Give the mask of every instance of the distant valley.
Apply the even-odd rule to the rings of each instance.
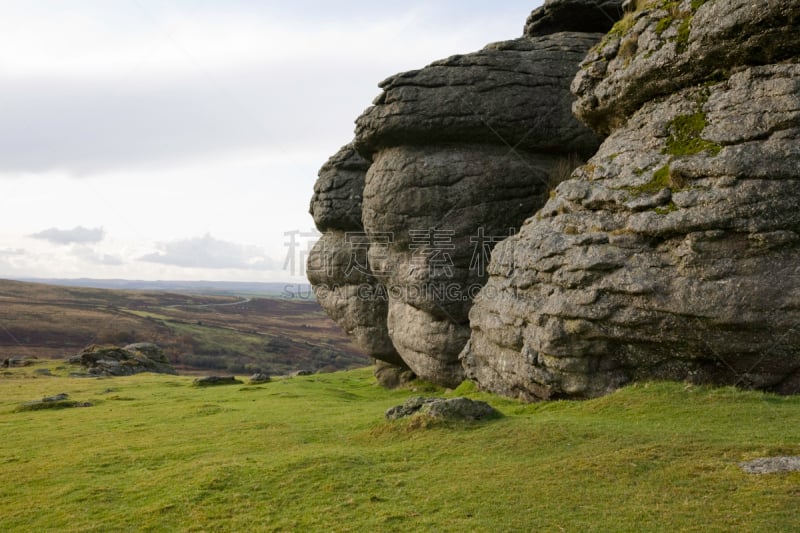
[[[354,347],[339,328],[323,313],[307,286],[284,284],[187,282],[133,282],[122,280],[48,280],[51,284],[0,280],[0,358],[68,358],[89,344],[108,344],[123,345],[134,342],[153,342],[161,346],[179,372],[191,374],[222,372],[242,374],[260,372],[276,375],[302,370],[313,372],[353,368],[369,364],[369,359]],[[99,286],[116,288],[91,288]]]

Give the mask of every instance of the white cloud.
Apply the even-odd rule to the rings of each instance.
[[[102,227],[94,228],[86,228],[79,226],[72,229],[66,230],[55,228],[51,228],[31,235],[32,238],[45,240],[53,244],[63,245],[75,243],[98,243],[104,239],[104,230]]]
[[[188,268],[221,269],[272,270],[275,265],[272,259],[266,256],[262,248],[242,245],[213,238],[209,233],[204,236],[157,244],[159,251],[140,257],[140,261],[157,263]]]

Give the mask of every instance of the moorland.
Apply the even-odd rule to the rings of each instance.
[[[15,358],[66,359],[90,344],[124,345],[136,342],[153,342],[162,347],[173,365],[182,373],[206,373],[210,372],[283,374],[303,370],[311,372],[337,370],[365,366],[369,361],[322,311],[311,294],[296,290],[288,294],[292,298],[248,293],[228,295],[180,292],[119,290],[59,286],[36,283],[0,280],[0,359]]]

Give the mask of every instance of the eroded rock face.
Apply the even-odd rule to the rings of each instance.
[[[556,189],[556,195],[513,237],[500,244],[493,253],[488,284],[478,296],[470,313],[472,336],[461,356],[469,377],[485,389],[526,399],[597,396],[638,379],[674,379],[762,388],[785,393],[800,393],[800,140],[800,67],[796,26],[800,9],[798,2],[710,1],[704,3],[685,1],[672,13],[653,2],[590,54],[572,86],[579,98],[575,112],[601,134],[610,133],[596,155]]]
[[[318,229],[323,232],[331,230],[346,231],[359,231],[363,229],[361,221],[362,196],[364,187],[365,175],[371,163],[358,154],[352,145],[346,145],[330,158],[320,169],[310,205],[310,212]]]
[[[400,74],[380,84],[385,91],[357,121],[355,147],[373,162],[366,174],[362,220],[369,242],[369,262],[373,273],[388,295],[387,327],[393,344],[403,361],[420,377],[447,386],[456,386],[465,377],[458,356],[469,337],[468,313],[475,293],[485,282],[489,254],[496,243],[513,233],[528,215],[545,203],[551,184],[576,165],[579,158],[594,152],[599,142],[596,136],[572,117],[568,87],[581,59],[600,34],[564,32],[494,44],[476,53],[448,58],[417,71]]]
[[[381,286],[372,274],[369,265],[367,255],[370,244],[364,233],[361,220],[362,200],[366,172],[371,164],[356,152],[352,145],[346,145],[321,168],[310,208],[318,229],[324,233],[309,255],[307,271],[317,299],[327,314],[337,322],[361,349],[374,358],[397,366],[400,372],[408,369],[392,345],[386,324],[388,305]]]
[[[405,367],[390,338],[386,323],[388,312],[388,302],[382,286],[371,273],[367,256],[370,243],[362,232],[347,233],[342,231],[327,231],[318,241],[309,255],[307,273],[318,301],[325,311],[344,330],[357,346],[374,358],[398,366]]]

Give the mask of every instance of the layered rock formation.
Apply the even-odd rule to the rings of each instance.
[[[378,373],[391,383],[408,368],[430,381],[453,386],[466,375],[484,389],[526,399],[597,396],[636,379],[682,379],[800,393],[800,214],[797,210],[800,184],[800,3],[762,0],[627,0],[631,12],[619,21],[621,1],[550,0],[527,21],[524,37],[390,78],[381,84],[384,91],[358,120],[355,141],[322,168],[311,210],[324,236],[309,260],[310,276],[323,306],[364,349],[383,362]],[[548,186],[592,153],[592,158],[548,197]],[[573,76],[574,112],[593,132],[574,121],[566,88]],[[518,234],[493,247],[533,213]],[[610,29],[577,69],[579,58]],[[484,266],[490,252],[489,281]]]
[[[367,255],[370,244],[366,237],[361,220],[362,198],[366,174],[370,164],[357,153],[352,145],[347,145],[331,158],[320,171],[310,209],[316,225],[323,235],[309,254],[307,271],[318,301],[326,312],[340,325],[358,347],[377,360],[388,363],[389,368],[382,364],[378,376],[383,382],[392,383],[393,366],[399,374],[408,369],[395,350],[389,335],[386,322],[388,312],[387,299],[380,297],[383,288],[373,275],[369,266]]]
[[[555,196],[513,237],[499,245],[493,253],[489,280],[471,311],[472,338],[461,356],[468,375],[484,389],[525,399],[597,396],[636,379],[676,379],[763,388],[785,393],[800,393],[800,104],[800,2],[726,0],[638,1],[639,10],[618,23],[583,63],[573,85],[576,115],[602,135],[609,135],[595,156],[557,188]]]
[[[452,387],[465,377],[458,356],[470,336],[468,315],[474,295],[486,281],[486,268],[492,247],[517,229],[528,216],[546,202],[550,187],[596,150],[599,138],[573,118],[568,87],[584,55],[602,35],[583,31],[605,31],[620,14],[619,2],[577,2],[588,6],[583,18],[565,17],[564,0],[554,0],[532,15],[523,38],[490,45],[478,52],[437,61],[424,69],[392,76],[380,85],[384,91],[357,121],[354,149],[370,163],[363,180],[345,168],[345,162],[359,160],[351,146],[336,156],[322,169],[311,208],[320,229],[326,232],[309,259],[310,277],[322,305],[356,341],[377,359],[409,367],[420,377]]]

